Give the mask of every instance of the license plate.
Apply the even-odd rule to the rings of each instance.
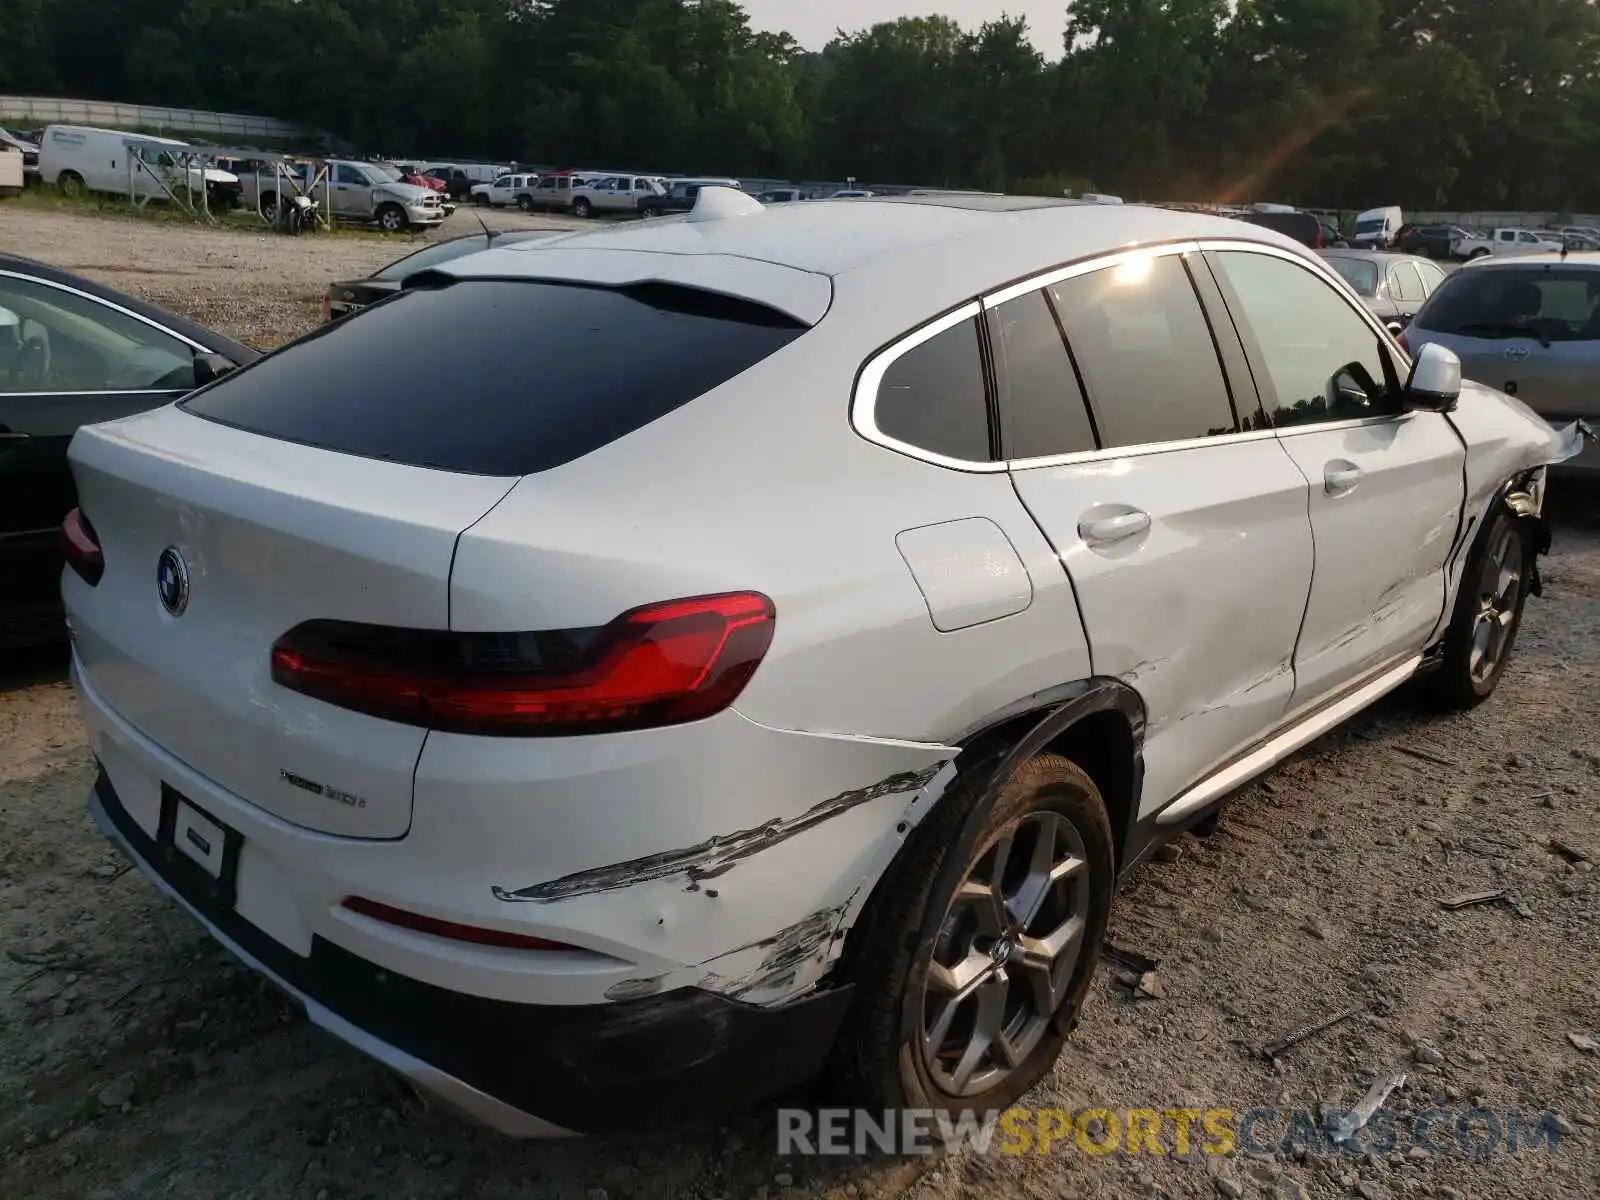
[[[237,868],[242,839],[240,834],[168,785],[161,784],[161,815],[157,841],[169,870],[184,890],[199,893],[220,905],[231,908],[235,902]]]

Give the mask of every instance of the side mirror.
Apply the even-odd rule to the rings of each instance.
[[[195,381],[197,387],[203,386],[234,370],[236,365],[220,354],[205,352],[196,352],[193,363]]]
[[[1407,408],[1435,412],[1448,412],[1454,410],[1459,400],[1462,379],[1461,362],[1454,352],[1437,343],[1429,343],[1420,350],[1415,358],[1403,392],[1403,402]]]

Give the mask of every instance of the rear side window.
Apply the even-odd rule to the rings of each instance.
[[[1184,265],[1176,255],[1132,260],[1067,280],[1049,289],[1087,388],[1102,443],[1107,448],[1192,439],[1238,431],[1212,333]]]
[[[999,386],[1006,457],[1016,460],[1095,450],[1095,435],[1075,370],[1054,315],[1042,291],[1035,291],[1008,301],[992,310],[989,318]]]
[[[1391,273],[1391,287],[1394,299],[1398,301],[1419,301],[1425,298],[1426,294],[1415,268],[1410,263],[1400,263],[1395,265]]]
[[[990,461],[988,407],[976,317],[940,332],[899,356],[887,368],[878,387],[874,405],[874,420],[880,432],[901,442],[951,458],[967,461]]]
[[[517,477],[559,466],[623,437],[738,375],[798,337],[806,327],[770,308],[690,288],[654,284],[618,289],[504,279],[463,281],[435,289],[416,289],[323,328],[192,396],[183,405],[196,414],[253,432],[349,454],[463,473]]]

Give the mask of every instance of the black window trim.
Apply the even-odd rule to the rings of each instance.
[[[1390,356],[1398,376],[1403,382],[1410,370],[1410,359],[1389,331],[1366,306],[1355,301],[1336,273],[1319,259],[1313,260],[1278,248],[1257,243],[1208,239],[1198,245],[1210,265],[1212,254],[1226,252],[1245,252],[1280,258],[1320,278],[1346,307],[1365,323]],[[1256,379],[1262,408],[1269,412],[1277,408],[1277,397],[1253,332],[1224,273],[1213,265],[1212,271],[1242,342],[1250,368]],[[1402,409],[1397,411],[1334,421],[1275,427],[1264,431],[1268,436],[1289,437],[1409,420],[1417,414],[1414,410]]]

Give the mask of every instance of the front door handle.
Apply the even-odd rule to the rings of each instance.
[[[1079,534],[1089,545],[1105,545],[1126,539],[1143,533],[1150,528],[1151,518],[1146,512],[1134,511],[1107,517],[1083,520],[1078,527]]]
[[[1336,460],[1327,465],[1324,472],[1325,492],[1329,495],[1339,495],[1346,494],[1353,490],[1361,480],[1363,473],[1359,467],[1345,460]]]

